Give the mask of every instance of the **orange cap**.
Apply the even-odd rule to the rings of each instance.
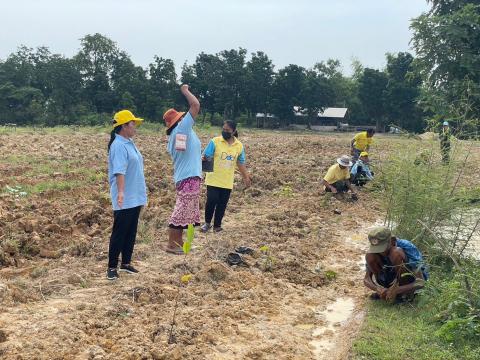
[[[179,112],[173,108],[166,111],[163,116],[164,121],[167,128],[168,129],[170,128],[178,122],[185,113],[186,112]]]

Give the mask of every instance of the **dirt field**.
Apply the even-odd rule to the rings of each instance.
[[[350,344],[361,321],[366,292],[363,288],[362,253],[366,246],[366,231],[383,215],[367,189],[360,190],[360,200],[354,203],[320,195],[319,180],[338,155],[348,152],[350,134],[330,136],[273,132],[246,132],[240,135],[247,149],[247,165],[253,174],[254,187],[244,190],[239,178],[224,219],[224,233],[195,234],[196,249],[186,257],[165,254],[162,248],[166,241],[166,225],[174,204],[171,162],[165,150],[166,137],[140,131],[135,140],[144,157],[149,204],[143,211],[134,256],[134,264],[141,272],[137,275],[121,275],[119,280],[112,282],[105,279],[112,214],[106,177],[106,166],[108,134],[80,131],[61,134],[26,132],[0,134],[0,189],[0,357],[7,359],[343,359],[348,357]],[[230,267],[225,262],[225,255],[240,245],[252,247],[256,253],[245,257],[248,267]],[[389,149],[380,137],[373,151],[373,159],[379,162]],[[171,345],[168,341],[177,297],[178,307]],[[184,274],[194,275],[187,285],[179,281]],[[202,144],[206,144],[210,134],[202,133]]]

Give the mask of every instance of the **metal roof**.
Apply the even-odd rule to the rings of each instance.
[[[323,112],[319,111],[318,113],[318,117],[329,118],[338,118],[342,119],[345,118],[346,113],[348,109],[349,108],[343,108],[327,107],[329,108],[325,108]],[[298,106],[294,106],[293,109],[295,117],[296,116],[300,116],[302,117],[307,116],[307,111]]]
[[[327,108],[322,112],[324,113],[320,112],[318,114],[319,117],[340,118],[344,118],[348,109],[346,108],[339,108],[329,107],[331,108]]]

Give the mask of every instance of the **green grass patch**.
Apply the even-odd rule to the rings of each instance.
[[[408,360],[476,360],[480,359],[480,351],[477,341],[465,341],[459,344],[454,342],[446,342],[439,336],[442,327],[440,323],[432,321],[436,314],[421,304],[389,305],[382,302],[372,302],[368,307],[368,315],[358,337],[353,346],[353,359],[358,360]]]
[[[28,193],[39,193],[47,191],[67,191],[81,186],[82,182],[78,181],[74,181],[68,180],[69,181],[59,180],[52,180],[48,181],[40,182],[32,186],[25,187],[25,191]]]

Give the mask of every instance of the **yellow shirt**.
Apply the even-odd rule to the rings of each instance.
[[[241,142],[236,137],[233,144],[230,145],[222,136],[212,138],[211,142],[214,147],[214,163],[213,172],[206,173],[205,183],[206,185],[229,189],[233,189],[234,177],[234,173],[237,163],[240,157],[240,162],[244,162],[245,155],[244,152],[244,148]],[[211,149],[212,144],[209,144],[205,152],[208,157],[207,150]]]
[[[328,170],[324,178],[324,180],[330,184],[331,185],[338,181],[342,180],[346,180],[350,178],[350,174],[348,166],[343,169],[341,169],[339,164],[333,164]]]
[[[373,141],[373,137],[368,137],[366,131],[358,133],[354,137],[354,147],[359,150],[361,151],[365,151],[367,150],[367,146],[371,145]]]

